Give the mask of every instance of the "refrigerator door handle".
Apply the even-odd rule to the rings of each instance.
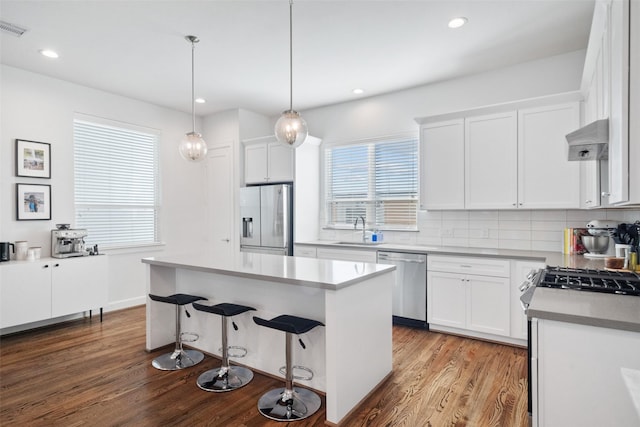
[[[252,238],[253,236],[253,218],[247,217],[246,217],[242,219],[243,221],[243,232],[242,237],[245,238]]]

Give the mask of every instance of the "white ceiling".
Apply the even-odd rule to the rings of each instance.
[[[195,106],[198,116],[239,107],[272,116],[289,107],[288,1],[200,0],[106,1],[0,0],[0,19],[29,29],[21,38],[1,33],[1,63],[186,112],[191,112],[191,45],[183,37],[192,33],[201,39],[195,50],[196,96],[204,97],[208,103]],[[294,108],[302,112],[310,108],[398,90],[527,61],[586,48],[595,0],[487,0],[358,1],[296,0],[293,7],[294,27]],[[469,20],[467,25],[454,31],[447,27],[448,19],[465,15]],[[57,50],[61,57],[52,61],[37,52],[45,47]],[[365,89],[364,95],[355,96],[351,91],[356,87]]]

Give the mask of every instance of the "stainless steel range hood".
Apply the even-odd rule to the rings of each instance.
[[[577,130],[566,135],[566,138],[569,144],[568,159],[570,161],[603,160],[608,158],[609,123],[608,119],[601,119],[587,125]]]

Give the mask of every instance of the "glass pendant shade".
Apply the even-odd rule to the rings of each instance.
[[[308,134],[307,122],[294,110],[288,110],[283,112],[281,116],[276,123],[275,128],[275,135],[278,141],[291,147],[291,148],[295,148],[303,144]]]
[[[190,132],[185,135],[179,144],[179,150],[180,154],[185,160],[197,162],[205,159],[208,151],[206,142],[205,142],[200,134],[196,132]]]

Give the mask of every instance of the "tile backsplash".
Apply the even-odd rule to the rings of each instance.
[[[586,223],[594,219],[607,219],[630,223],[640,220],[640,209],[601,209],[597,210],[524,210],[500,211],[418,211],[418,232],[402,232],[384,231],[384,241],[388,243],[491,248],[562,252],[564,229],[568,227],[585,227]],[[320,238],[324,240],[358,240],[362,233],[351,230],[343,230],[321,229]]]

